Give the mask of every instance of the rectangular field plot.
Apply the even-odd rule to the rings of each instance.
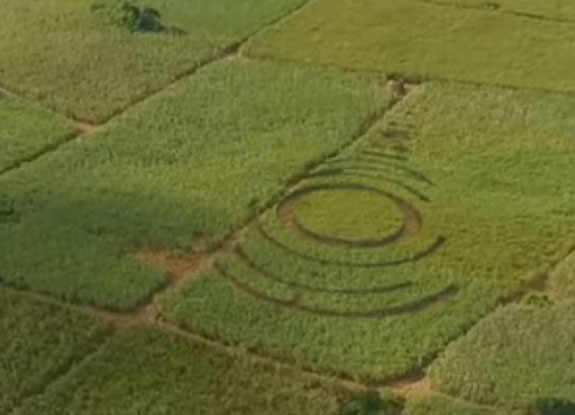
[[[0,415],[8,414],[13,406],[29,395],[41,391],[45,385],[65,371],[75,362],[91,352],[100,342],[107,331],[106,327],[94,319],[81,315],[77,315],[54,306],[30,300],[23,295],[0,289]]]
[[[451,345],[433,365],[430,370],[431,383],[438,389],[463,399],[506,407],[510,410],[540,414],[575,414],[575,304],[553,306],[532,306],[518,305],[502,308],[472,329],[466,336]]]
[[[310,4],[301,12],[274,28],[254,38],[246,50],[250,56],[336,66],[354,69],[384,71],[419,78],[448,79],[562,91],[575,91],[575,56],[572,52],[575,35],[572,25],[520,17],[495,11],[445,7],[414,0],[320,0]]]
[[[352,139],[372,116],[382,111],[388,103],[385,81],[378,77],[344,74],[339,71],[253,63],[235,60],[208,67],[128,113],[88,139],[73,142],[13,174],[0,178],[0,201],[11,207],[12,216],[0,224],[0,281],[93,304],[123,309],[135,306],[165,281],[161,275],[128,258],[141,247],[164,250],[188,250],[196,240],[207,241],[208,246],[214,246],[283,190],[286,181],[301,173],[306,165],[335,151]]]
[[[93,122],[103,121],[131,103],[159,89],[203,62],[212,58],[264,26],[301,5],[306,0],[214,0],[208,1],[168,0],[75,0],[71,1],[51,0],[3,0],[0,22],[0,85],[43,103],[59,111],[80,119]]]
[[[47,149],[60,143],[74,134],[73,125],[65,120],[17,99],[7,96],[0,91],[0,174],[41,153]]]
[[[292,371],[249,363],[244,356],[232,356],[213,350],[208,346],[154,330],[134,329],[120,334],[83,365],[79,367],[45,395],[29,401],[16,415],[94,415],[99,414],[146,415],[252,415],[337,415],[337,391],[335,387],[323,386]]]
[[[415,371],[503,299],[515,295],[538,278],[575,243],[575,190],[571,181],[575,174],[575,98],[501,89],[432,83],[417,89],[350,149],[312,169],[272,208],[263,213],[216,264],[214,269],[161,301],[167,317],[192,330],[234,342],[309,367],[374,380],[391,379]]]
[[[575,22],[575,4],[569,0],[499,0],[495,1],[481,0],[422,0],[431,3],[460,7],[468,7],[495,10],[523,15],[526,17]]]

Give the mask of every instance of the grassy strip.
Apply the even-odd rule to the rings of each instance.
[[[438,396],[425,396],[407,400],[403,415],[512,415],[507,412],[503,413],[496,410],[485,407],[474,405],[473,404]]]
[[[575,410],[575,342],[575,309],[572,305],[538,308],[515,305],[500,310],[476,326],[468,335],[454,343],[431,367],[430,374],[433,385],[443,391],[473,401],[521,409],[531,407],[535,409],[552,405],[552,401]]]
[[[345,247],[302,233],[285,218],[285,202],[259,216],[260,226],[248,229],[237,248],[219,261],[217,269],[161,301],[166,315],[183,326],[217,338],[228,340],[314,369],[354,376],[370,381],[398,377],[420,367],[502,300],[516,294],[558,259],[562,250],[573,243],[571,230],[575,224],[575,194],[570,180],[575,174],[574,99],[564,96],[436,83],[430,83],[421,92],[407,98],[338,159],[352,159],[375,147],[389,154],[402,146],[409,161],[368,163],[374,167],[385,166],[385,174],[427,194],[429,202],[396,183],[369,177],[341,174],[307,179],[291,190],[297,194],[307,186],[372,186],[383,189],[420,212],[420,230],[412,224],[410,233],[387,247]],[[355,216],[374,214],[354,196],[334,209],[317,202],[312,208],[330,210],[334,215],[343,209],[341,220],[346,220],[353,206]],[[314,227],[323,224],[323,215],[306,217]],[[435,249],[428,249],[439,236],[445,242]],[[325,171],[324,165],[313,171]]]
[[[385,81],[378,77],[344,74],[339,71],[233,60],[212,65],[147,102],[86,140],[70,144],[36,163],[0,180],[0,198],[10,204],[19,221],[0,226],[0,262],[5,282],[79,301],[121,309],[134,307],[165,281],[161,276],[126,258],[139,247],[188,250],[196,239],[205,239],[213,247],[283,189],[285,182],[300,172],[306,164],[326,156],[348,142],[374,113],[381,111],[388,102],[384,88]]]
[[[152,329],[131,329],[118,335],[85,364],[81,366],[39,398],[27,402],[15,415],[85,415],[112,414],[135,415],[139,414],[156,415],[202,414],[219,415],[264,415],[295,414],[326,415],[335,414],[338,406],[336,388],[303,377],[299,374],[290,370],[263,366],[248,362],[244,356],[229,356],[202,344],[187,340]]]
[[[4,95],[0,92],[0,147],[0,174],[7,170],[53,146],[62,142],[74,133],[73,125],[45,111],[25,103],[20,100]]]
[[[78,0],[70,1],[48,0],[40,2],[33,0],[5,0],[2,5],[0,26],[0,84],[71,116],[94,122],[103,121],[132,102],[148,95],[205,62],[221,54],[223,50],[235,44],[272,21],[286,14],[303,4],[306,0],[248,0],[240,3],[232,0],[194,1],[138,0],[129,2],[140,8],[149,7],[156,9],[160,16],[159,24],[178,30],[145,33],[131,30],[118,24],[130,17],[122,14],[119,0]]]
[[[65,311],[57,307],[30,300],[23,295],[0,289],[0,414],[7,414],[12,406],[30,394],[40,391],[45,385],[76,361],[93,351],[107,330],[104,325],[95,319]]]
[[[320,0],[312,4],[296,16],[255,38],[250,43],[247,52],[251,56],[343,67],[352,69],[385,71],[420,78],[447,79],[561,91],[575,91],[575,78],[572,71],[575,61],[571,50],[575,37],[571,26],[532,19],[526,19],[498,12],[444,7],[412,0]]]

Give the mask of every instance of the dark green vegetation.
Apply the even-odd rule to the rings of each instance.
[[[145,246],[187,250],[195,239],[206,238],[212,246],[251,216],[284,188],[284,183],[299,173],[305,165],[336,150],[358,132],[369,117],[383,109],[387,101],[383,80],[377,77],[344,74],[333,71],[235,60],[210,66],[191,78],[183,81],[114,122],[106,129],[78,142],[71,143],[30,166],[0,179],[0,199],[10,203],[19,218],[18,225],[0,227],[0,281],[53,294],[69,299],[122,309],[137,305],[166,280],[162,276],[129,258],[133,251]]]
[[[357,395],[343,406],[341,411],[341,415],[401,415],[403,410],[403,401],[393,396],[381,396],[381,394],[373,390],[368,390]]]
[[[11,407],[30,395],[40,392],[53,378],[63,373],[76,361],[81,359],[95,348],[107,331],[105,326],[94,319],[66,311],[54,306],[31,300],[23,295],[0,288],[0,415],[8,414]]]
[[[450,79],[486,83],[504,84],[519,87],[564,91],[575,91],[575,56],[572,52],[575,35],[572,25],[520,17],[487,9],[479,10],[442,6],[414,0],[317,0],[300,13],[254,39],[247,48],[250,56],[336,66],[354,69],[384,71],[388,73],[399,73],[408,77]],[[534,2],[547,8],[547,1]],[[573,4],[564,0],[562,4]]]
[[[426,396],[408,400],[404,411],[402,415],[520,415],[518,414],[512,414],[508,412],[500,412],[497,410],[460,401],[438,396]]]
[[[74,117],[95,122],[103,121],[133,102],[146,96],[194,69],[200,64],[216,57],[268,23],[288,13],[302,4],[305,0],[244,0],[180,1],[158,0],[125,1],[115,0],[3,0],[0,22],[0,84]],[[140,31],[153,23],[180,30]],[[145,8],[155,9],[160,16],[155,18],[149,11],[142,17]],[[140,14],[130,10],[130,6],[136,7]],[[102,12],[99,6],[112,9]]]
[[[431,368],[430,373],[433,384],[439,389],[468,400],[519,409],[531,408],[534,413],[561,415],[568,408],[575,409],[575,307],[571,304],[548,307],[530,307],[515,305],[500,309],[487,319],[479,323],[469,334],[452,345]]]
[[[150,33],[167,32],[185,34],[183,30],[175,28],[167,28],[161,21],[161,15],[159,11],[153,8],[139,6],[135,3],[123,0],[105,0],[94,2],[91,6],[92,10],[100,14],[105,23],[114,25],[132,32]]]
[[[213,350],[209,346],[151,329],[132,329],[118,335],[82,365],[78,367],[64,380],[49,390],[47,394],[30,401],[13,415],[92,415],[111,414],[134,415],[232,415],[336,415],[338,408],[336,387],[323,386],[316,381],[304,378],[292,370],[266,367],[248,362],[245,356],[232,356]]]
[[[73,125],[69,122],[33,105],[27,104],[18,99],[0,93],[0,174],[25,161],[33,158],[47,149],[59,144],[72,136],[74,132]]]
[[[575,109],[575,98],[506,90],[430,83],[400,104],[352,148],[312,170],[276,207],[265,212],[243,237],[241,243],[217,262],[216,270],[206,273],[179,292],[162,300],[167,316],[188,328],[216,338],[241,343],[260,352],[315,368],[373,380],[404,375],[420,366],[503,299],[512,297],[534,280],[572,243],[572,230],[575,225],[575,190],[570,182],[575,175]],[[401,212],[403,224],[395,234],[384,233],[381,240],[348,240],[315,233],[296,217],[302,196],[353,189],[370,189],[371,194],[396,205],[390,212]],[[357,206],[358,211],[370,215],[372,206]],[[319,226],[326,212],[317,211]],[[326,209],[320,202],[316,209]]]

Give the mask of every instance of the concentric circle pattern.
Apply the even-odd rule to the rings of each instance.
[[[443,248],[446,240],[442,235],[423,235],[425,224],[420,204],[430,205],[431,201],[425,191],[435,187],[435,183],[422,172],[411,166],[407,155],[384,146],[372,145],[329,160],[313,170],[271,210],[263,214],[226,261],[219,261],[216,266],[221,276],[236,288],[255,298],[283,307],[326,317],[353,318],[383,318],[422,311],[456,294],[458,290],[456,285],[431,277],[425,279],[413,277],[410,268]]]

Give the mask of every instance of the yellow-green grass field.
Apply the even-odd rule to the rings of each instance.
[[[3,0],[0,33],[0,84],[72,117],[92,122],[101,122],[141,99],[194,70],[200,65],[226,53],[238,45],[248,36],[303,4],[305,0],[248,0],[240,2],[233,0],[191,1],[147,0],[137,3],[141,7],[151,7],[161,13],[160,22],[168,28],[178,28],[177,33],[166,32],[132,32],[121,24],[111,24],[108,14],[115,16],[118,0]],[[112,8],[111,13],[100,11],[98,6]]]
[[[575,74],[572,69],[575,63],[572,47],[575,37],[571,24],[560,23],[544,19],[522,18],[490,9],[472,9],[457,7],[445,7],[425,1],[407,0],[318,0],[313,2],[302,12],[249,41],[247,55],[259,58],[341,67],[354,70],[383,71],[413,79],[453,79],[467,82],[500,84],[516,87],[571,92],[575,91]],[[532,2],[554,9],[541,1]],[[557,0],[563,4],[573,4],[566,0]]]
[[[575,4],[565,0],[0,0],[0,415],[575,415]]]
[[[0,118],[2,125],[0,131],[0,141],[2,148],[0,155],[0,173],[6,172],[25,162],[32,160],[45,152],[50,150],[74,136],[74,125],[63,117],[54,115],[38,106],[31,105],[20,100],[9,96],[0,91]]]

